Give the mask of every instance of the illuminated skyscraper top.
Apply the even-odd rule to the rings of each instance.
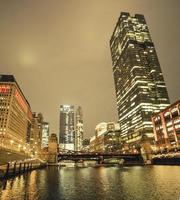
[[[134,16],[130,16],[130,14],[122,12],[117,23],[110,41],[110,45],[112,60],[117,102],[119,120],[122,136],[129,144],[141,140],[142,138],[147,138],[151,141],[153,134],[151,119],[151,115],[155,112],[158,112],[169,105],[169,99],[167,91],[160,66],[153,42],[152,41],[150,35],[144,16],[137,14]]]

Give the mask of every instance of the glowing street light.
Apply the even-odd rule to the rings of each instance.
[[[12,140],[10,140],[11,145],[15,142]]]

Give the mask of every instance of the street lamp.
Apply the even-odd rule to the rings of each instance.
[[[15,142],[12,140],[10,140],[11,145]]]

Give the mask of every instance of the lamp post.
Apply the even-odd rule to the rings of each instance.
[[[18,146],[18,150],[20,151],[21,145],[20,143]]]

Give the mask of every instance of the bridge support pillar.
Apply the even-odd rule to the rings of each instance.
[[[150,141],[143,141],[141,144],[141,154],[145,163],[150,162],[151,162],[152,158],[152,151],[150,143]]]
[[[50,154],[48,157],[48,163],[57,163],[58,162],[57,158],[57,154]]]
[[[52,164],[56,164],[58,161],[57,156],[58,150],[57,135],[53,133],[52,133],[49,139],[48,150],[48,155],[49,153],[48,158],[48,163]]]
[[[84,160],[80,159],[82,160],[75,160],[74,163],[75,161],[75,166],[79,167],[83,167],[84,165]]]
[[[103,156],[100,156],[97,161],[97,164],[103,164],[104,160]]]

